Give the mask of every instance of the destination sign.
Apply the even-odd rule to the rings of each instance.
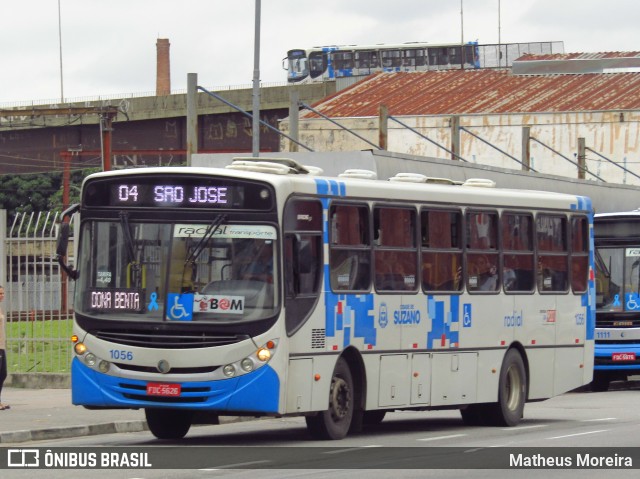
[[[85,298],[85,303],[88,309],[101,311],[118,312],[141,312],[145,307],[145,295],[143,290],[124,288],[99,288],[87,291]]]
[[[138,176],[132,175],[109,178],[97,178],[88,181],[84,188],[83,197],[85,205],[91,207],[114,207],[125,208],[129,207],[180,208],[241,209],[271,210],[274,203],[273,190],[266,185],[224,177],[205,177],[188,175],[182,176]]]

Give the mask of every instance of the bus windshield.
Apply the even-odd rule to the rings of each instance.
[[[253,321],[273,317],[278,306],[277,301],[275,255],[276,230],[272,225],[227,224],[223,215],[217,215],[211,223],[156,223],[132,221],[123,212],[118,220],[84,221],[81,234],[79,274],[75,306],[78,313],[103,319],[176,321],[221,322]]]
[[[640,309],[640,252],[639,248],[617,247],[601,247],[596,250],[596,278],[597,308],[601,311],[631,311]]]

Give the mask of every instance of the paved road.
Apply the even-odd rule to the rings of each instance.
[[[143,410],[88,410],[82,407],[72,405],[70,389],[33,389],[10,387],[4,387],[2,397],[2,402],[11,406],[9,410],[0,411],[0,444],[13,444],[37,441],[126,432],[140,432],[148,430]],[[627,383],[613,383],[612,389],[639,389],[640,382],[634,381]],[[220,417],[221,423],[236,422],[241,418],[229,417]]]

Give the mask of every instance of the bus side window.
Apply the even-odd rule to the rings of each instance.
[[[498,233],[498,216],[496,211],[468,211],[466,217],[466,258],[467,270],[466,281],[467,289],[472,292],[497,292],[500,288],[502,275],[499,266]]]
[[[562,292],[568,290],[568,253],[567,230],[567,221],[565,217],[556,215],[539,214],[536,219],[536,234],[538,253],[537,283],[539,291],[546,292]]]
[[[462,217],[460,211],[435,210],[424,210],[420,212],[421,242],[421,266],[422,284],[424,292],[435,291],[445,291],[458,292],[462,290]]]
[[[311,78],[316,78],[322,75],[325,71],[327,67],[327,54],[323,52],[311,52],[308,57],[309,61],[309,74]]]
[[[415,291],[418,285],[417,280],[416,214],[414,209],[393,207],[375,207],[374,212],[374,234],[376,235],[374,243],[375,273],[375,288],[379,291]]]
[[[501,226],[503,258],[503,287],[506,292],[531,292],[534,288],[534,260],[533,237],[533,219],[530,214],[510,213],[504,213],[502,217]]]
[[[571,286],[574,293],[582,293],[587,290],[589,267],[589,245],[588,241],[589,237],[589,225],[586,217],[580,216],[576,216],[571,219]]]
[[[355,205],[335,205],[330,208],[329,218],[330,260],[330,283],[333,291],[369,291],[371,282],[371,269],[370,260],[371,256],[369,236],[369,215],[367,206]]]

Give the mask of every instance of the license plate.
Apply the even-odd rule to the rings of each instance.
[[[148,383],[146,387],[146,394],[151,396],[175,397],[180,396],[181,392],[181,388],[180,384],[149,383]]]
[[[612,356],[612,360],[618,362],[635,361],[636,359],[636,354],[634,353],[620,352],[622,353],[613,353]]]

